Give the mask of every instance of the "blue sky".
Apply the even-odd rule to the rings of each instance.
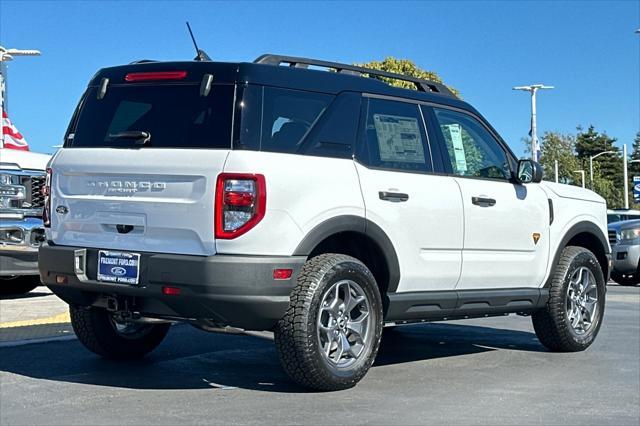
[[[51,146],[59,144],[73,110],[90,77],[100,68],[144,58],[163,60],[189,60],[195,55],[184,22],[190,21],[200,45],[216,61],[250,61],[263,53],[281,53],[346,62],[364,62],[389,56],[412,59],[423,68],[437,72],[446,82],[460,90],[464,98],[482,112],[519,155],[524,151],[521,139],[529,131],[529,101],[527,93],[511,91],[511,86],[541,82],[557,88],[539,95],[538,131],[575,132],[576,125],[593,125],[629,145],[640,128],[640,36],[633,32],[640,27],[640,1],[597,1],[539,2],[535,1],[363,2],[295,2],[81,1],[20,1],[0,0],[0,44],[8,47],[41,49],[42,57],[15,59],[9,66],[9,115],[35,151],[52,152]]]

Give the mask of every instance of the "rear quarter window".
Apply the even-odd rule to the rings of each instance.
[[[241,103],[240,124],[237,141],[234,148],[284,153],[302,153],[305,139],[321,120],[335,96],[320,93],[271,87],[255,86],[249,86],[244,89]]]

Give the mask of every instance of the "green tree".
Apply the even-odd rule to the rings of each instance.
[[[611,180],[603,176],[600,170],[600,164],[594,162],[594,175],[593,190],[606,200],[608,208],[620,208],[624,207],[623,191],[623,187],[617,185]]]
[[[443,79],[434,72],[421,69],[412,61],[408,59],[400,59],[392,57],[388,57],[381,61],[373,61],[366,63],[355,65],[373,69],[383,71],[406,75],[418,78],[430,80],[439,83],[444,84]],[[370,77],[382,80],[393,86],[410,89],[416,89],[415,84],[401,80],[391,79],[384,77],[370,76]],[[447,86],[456,96],[460,96],[458,90],[447,85]]]
[[[556,132],[545,132],[541,140],[541,155],[540,162],[544,170],[544,178],[547,180],[555,180],[555,161],[558,161],[558,181],[561,183],[579,185],[583,184],[580,181],[581,177],[574,172],[582,167],[575,154],[575,147],[576,139],[573,135]]]
[[[633,189],[634,185],[633,178],[635,176],[640,176],[640,132],[638,132],[635,137],[632,147],[632,153],[631,151],[628,167],[629,191],[629,196],[630,204],[635,204],[633,196]],[[631,162],[635,160],[639,162]]]
[[[589,158],[605,151],[612,151],[616,154],[606,154],[594,160],[594,182],[596,174],[596,164],[598,167],[598,175],[613,182],[615,188],[621,189],[623,185],[622,162],[622,157],[620,153],[620,149],[614,145],[616,139],[609,137],[605,132],[601,133],[595,130],[594,126],[590,126],[586,131],[579,127],[575,145],[576,153],[584,170],[589,174]]]

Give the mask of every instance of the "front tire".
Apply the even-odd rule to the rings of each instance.
[[[5,277],[0,278],[0,296],[17,295],[26,294],[40,285],[41,285],[40,278],[38,275],[33,276],[29,275],[27,276]]]
[[[313,389],[327,391],[345,389],[355,386],[365,375],[375,359],[381,339],[383,314],[381,297],[374,277],[365,265],[353,257],[337,254],[322,254],[307,261],[301,269],[296,287],[292,292],[289,307],[285,315],[278,323],[275,330],[275,343],[282,366],[290,378],[299,384]]]
[[[91,351],[105,358],[123,360],[140,358],[155,349],[162,341],[168,332],[170,324],[147,324],[125,323],[116,321],[111,313],[104,309],[92,307],[82,307],[70,306],[71,323],[77,337],[84,346]]]
[[[581,247],[570,246],[563,249],[558,265],[552,275],[551,285],[549,289],[549,299],[545,308],[532,315],[533,325],[537,336],[542,344],[552,351],[561,352],[574,352],[584,350],[591,345],[597,335],[601,325],[605,306],[605,295],[606,289],[603,272],[597,259],[591,251]]]

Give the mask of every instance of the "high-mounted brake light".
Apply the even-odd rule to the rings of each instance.
[[[51,192],[52,172],[52,168],[46,168],[46,178],[44,187],[42,188],[42,192],[44,196],[43,222],[44,227],[50,227],[51,225],[50,218],[51,220]]]
[[[173,80],[180,80],[184,79],[187,75],[187,71],[164,71],[162,72],[144,72],[130,73],[126,74],[125,79],[126,82],[139,82],[150,81]]]
[[[215,237],[221,239],[232,239],[242,235],[257,225],[265,215],[266,207],[266,185],[264,176],[259,174],[227,173],[222,173],[217,177],[215,204]]]

